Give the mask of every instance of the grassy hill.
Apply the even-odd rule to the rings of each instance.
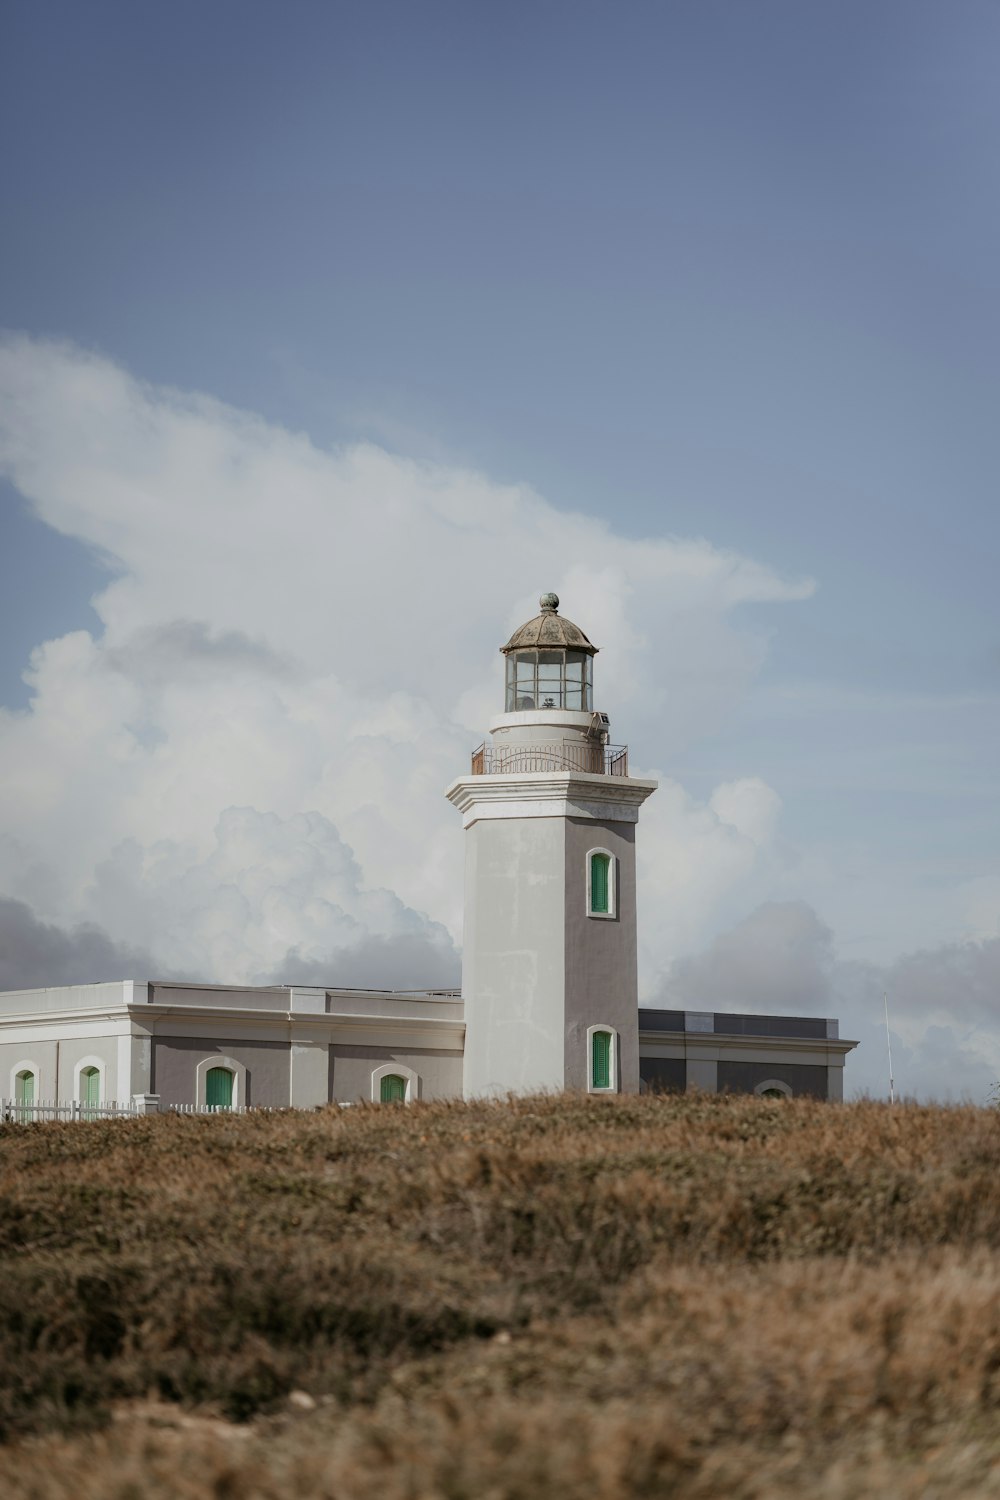
[[[0,1128],[0,1493],[12,1500],[164,1500],[168,1497],[335,1497],[346,1500],[617,1500],[621,1497],[1000,1497],[1000,1113],[700,1096],[661,1099],[540,1098],[498,1105],[445,1104]]]

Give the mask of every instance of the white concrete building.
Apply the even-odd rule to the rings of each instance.
[[[573,1088],[601,1093],[698,1088],[843,1098],[843,1061],[855,1043],[840,1040],[835,1020],[640,1009],[637,1002],[635,844],[639,810],[657,783],[628,776],[628,749],[610,744],[609,719],[593,705],[593,646],[581,630],[559,614],[556,595],[543,595],[540,612],[501,648],[506,660],[505,703],[489,727],[491,739],[473,752],[470,773],[451,783],[446,795],[463,816],[466,846],[463,990],[407,992],[288,986],[243,987],[135,979],[0,993],[0,1092],[25,1119],[44,1099],[94,1109],[111,1100],[133,1101],[139,1109],[319,1105]]]

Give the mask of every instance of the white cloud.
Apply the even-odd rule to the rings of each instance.
[[[739,606],[806,599],[813,587],[699,539],[627,539],[595,519],[556,510],[526,485],[499,485],[472,471],[400,458],[367,444],[322,452],[307,439],[205,397],[146,387],[109,361],[70,347],[14,338],[0,344],[0,467],[49,525],[81,539],[108,558],[109,584],[95,601],[103,633],[76,632],[39,645],[30,662],[31,708],[0,712],[0,888],[12,984],[96,977],[109,963],[218,980],[282,980],[403,986],[455,982],[461,929],[462,830],[442,794],[501,705],[500,644],[550,587],[598,645],[597,694],[638,773],[660,774],[660,790],[644,809],[638,846],[640,955],[646,993],[694,1005],[836,1014],[866,1044],[850,1065],[853,1084],[881,1091],[881,992],[890,989],[900,1083],[911,1092],[980,1092],[997,1072],[997,884],[991,875],[949,893],[969,940],[881,967],[838,961],[828,929],[798,895],[813,866],[832,893],[845,883],[815,849],[789,850],[781,842],[779,793],[753,775],[724,782],[700,802],[669,774],[679,755],[725,721],[755,680],[767,643]]]
[[[499,644],[552,587],[600,646],[597,697],[632,743],[634,766],[671,755],[718,723],[747,689],[764,656],[765,638],[733,614],[740,604],[805,599],[813,587],[699,540],[622,538],[600,521],[556,510],[524,485],[496,485],[478,473],[395,457],[368,444],[322,452],[305,438],[201,396],[149,388],[106,360],[72,347],[14,338],[0,345],[0,466],[46,522],[102,551],[113,570],[96,603],[104,634],[75,633],[39,646],[30,663],[31,709],[0,715],[6,838],[0,846],[0,888],[29,896],[42,917],[67,925],[86,919],[151,951],[159,964],[227,980],[273,971],[290,951],[302,965],[377,941],[423,940],[450,962],[440,923],[460,941],[462,833],[442,794],[502,699]],[[720,789],[707,809],[667,781],[643,833],[646,910],[668,900],[671,916],[651,927],[644,944],[651,969],[709,926],[716,910],[764,859],[779,803],[763,783],[750,780]]]
[[[639,944],[643,994],[648,993],[655,978],[675,957],[702,945],[716,928],[736,919],[738,914],[767,895],[780,862],[774,839],[781,800],[765,782],[752,777],[718,786],[706,805],[693,799],[678,782],[661,775],[657,794],[643,807],[641,834],[637,842],[637,867],[639,887]]]
[[[896,1090],[904,1096],[986,1100],[992,1083],[1000,1077],[1000,1041],[996,1029],[1000,987],[1000,939],[948,945],[907,954],[888,966],[838,960],[832,932],[805,902],[771,902],[762,905],[734,927],[716,936],[701,952],[679,957],[662,978],[654,1002],[672,1008],[743,1010],[758,1014],[809,1014],[839,1018],[841,1035],[861,1044],[848,1060],[847,1092],[885,1096],[889,1083],[883,995],[888,999]]]
[[[828,1014],[832,993],[833,953],[831,932],[806,903],[764,903],[733,928],[718,935],[703,952],[678,958],[661,984],[658,1000],[669,1007],[714,1010],[743,1010],[759,1014]]]

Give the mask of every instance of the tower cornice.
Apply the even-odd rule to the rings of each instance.
[[[547,772],[480,775],[457,778],[444,794],[463,816],[463,825],[467,828],[478,820],[544,817],[571,817],[634,823],[638,821],[638,808],[658,787],[656,780],[575,772]]]

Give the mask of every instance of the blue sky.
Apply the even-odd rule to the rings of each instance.
[[[997,601],[1000,299],[1000,91],[995,87],[1000,11],[990,3],[504,4],[16,3],[6,6],[0,77],[4,234],[0,252],[0,326],[95,353],[152,387],[204,393],[327,448],[366,440],[402,458],[531,486],[556,511],[607,520],[620,538],[698,538],[817,588],[806,602],[751,599],[734,606],[734,623],[765,643],[751,689],[734,694],[690,734],[653,721],[644,758],[704,802],[721,781],[757,776],[777,790],[803,881],[752,895],[809,901],[834,930],[842,959],[887,964],[924,946],[993,940],[988,893],[968,919],[966,895],[1000,880],[996,757],[1000,648]],[[99,636],[107,621],[89,603],[109,580],[92,527],[53,522],[54,509],[6,482],[0,701],[21,712],[31,697],[22,675],[34,646],[80,628]],[[520,571],[527,594],[549,586],[527,554]]]

